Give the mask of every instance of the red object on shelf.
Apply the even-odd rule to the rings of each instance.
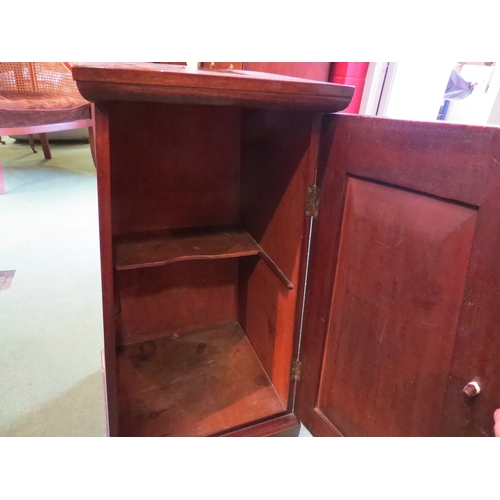
[[[330,78],[330,82],[341,84],[350,85],[355,87],[354,95],[350,104],[342,113],[350,113],[355,114],[359,113],[362,96],[367,72],[369,64],[368,62],[336,62],[332,64],[332,69]]]

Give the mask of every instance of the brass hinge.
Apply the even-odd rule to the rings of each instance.
[[[311,217],[318,218],[318,214],[320,197],[320,190],[318,186],[314,185],[307,186],[306,205],[306,210],[305,212],[306,216]]]
[[[299,381],[301,376],[302,366],[302,364],[300,360],[295,360],[292,364],[291,376],[291,380],[294,380]]]

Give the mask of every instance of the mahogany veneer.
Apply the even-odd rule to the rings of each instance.
[[[348,105],[353,89],[343,86],[244,71],[205,71],[161,64],[99,64],[75,65],[74,74],[81,92],[96,105],[98,175],[104,308],[106,377],[110,435],[130,436],[266,435],[270,433],[285,434],[299,424],[291,413],[295,380],[291,379],[292,362],[301,313],[302,276],[307,240],[306,194],[308,184],[313,183],[318,151],[320,111],[337,111]]]
[[[95,102],[107,399],[111,436],[241,436],[288,435],[301,421],[316,436],[492,436],[493,410],[500,406],[500,196],[500,129],[411,122],[336,114],[348,104],[354,89],[333,84],[241,71],[194,70],[164,64],[99,64],[78,65],[73,70],[83,97]],[[481,391],[462,391],[472,381]]]
[[[96,63],[92,65],[75,65],[73,69],[74,77],[82,94],[94,101],[121,101],[164,102],[184,104],[204,104],[241,106],[257,108],[275,108],[313,110],[324,112],[338,112],[349,105],[353,92],[352,87],[272,74],[238,70],[212,71],[197,70],[186,67],[171,65],[157,65],[150,63]]]
[[[286,408],[273,388],[272,384],[240,327],[235,323],[215,329],[120,346],[117,351],[117,366],[120,433],[125,436],[204,436],[235,427],[239,425],[283,412]]]
[[[286,277],[267,254],[246,231],[240,228],[227,227],[199,228],[177,229],[135,234],[120,237],[115,240],[115,269],[120,270],[134,269],[152,267],[185,260],[234,258],[255,255],[259,255],[277,275],[289,289],[294,289],[293,285]]]
[[[158,232],[135,234],[118,238],[115,242],[116,253],[115,258],[115,266],[117,270],[134,269],[144,267],[150,267],[186,260],[228,258],[255,255],[259,254],[260,248],[246,231],[235,228],[190,228],[188,229],[177,229]]]

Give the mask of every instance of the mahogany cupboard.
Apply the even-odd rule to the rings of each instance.
[[[72,69],[82,95],[96,106],[98,184],[105,338],[105,365],[110,436],[275,435],[297,427],[299,420],[317,436],[492,436],[492,414],[500,402],[500,129],[414,122],[335,114],[349,104],[352,87],[241,71],[210,71],[155,64],[81,64]]]

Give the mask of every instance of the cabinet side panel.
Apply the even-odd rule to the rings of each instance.
[[[115,342],[114,303],[113,264],[112,251],[112,233],[111,228],[112,222],[110,192],[110,167],[109,130],[108,111],[107,107],[98,104],[95,108],[96,131],[96,148],[99,218],[101,265],[103,312],[105,373],[106,381],[108,420],[109,432],[111,436],[116,436],[118,431],[117,408],[116,375]]]
[[[288,290],[262,261],[249,259],[240,263],[240,298],[239,319],[248,337],[283,401],[287,401],[290,384],[290,369],[295,329],[295,319],[303,240],[306,186],[311,180],[311,172],[315,167],[316,158],[311,156],[311,134],[313,118],[312,114],[277,111],[248,112],[244,117],[241,178],[242,224],[276,263],[294,285],[295,290]]]
[[[110,104],[110,128],[111,155],[113,235],[164,229],[238,223],[240,131],[240,109],[203,106],[188,106],[129,102]]]

